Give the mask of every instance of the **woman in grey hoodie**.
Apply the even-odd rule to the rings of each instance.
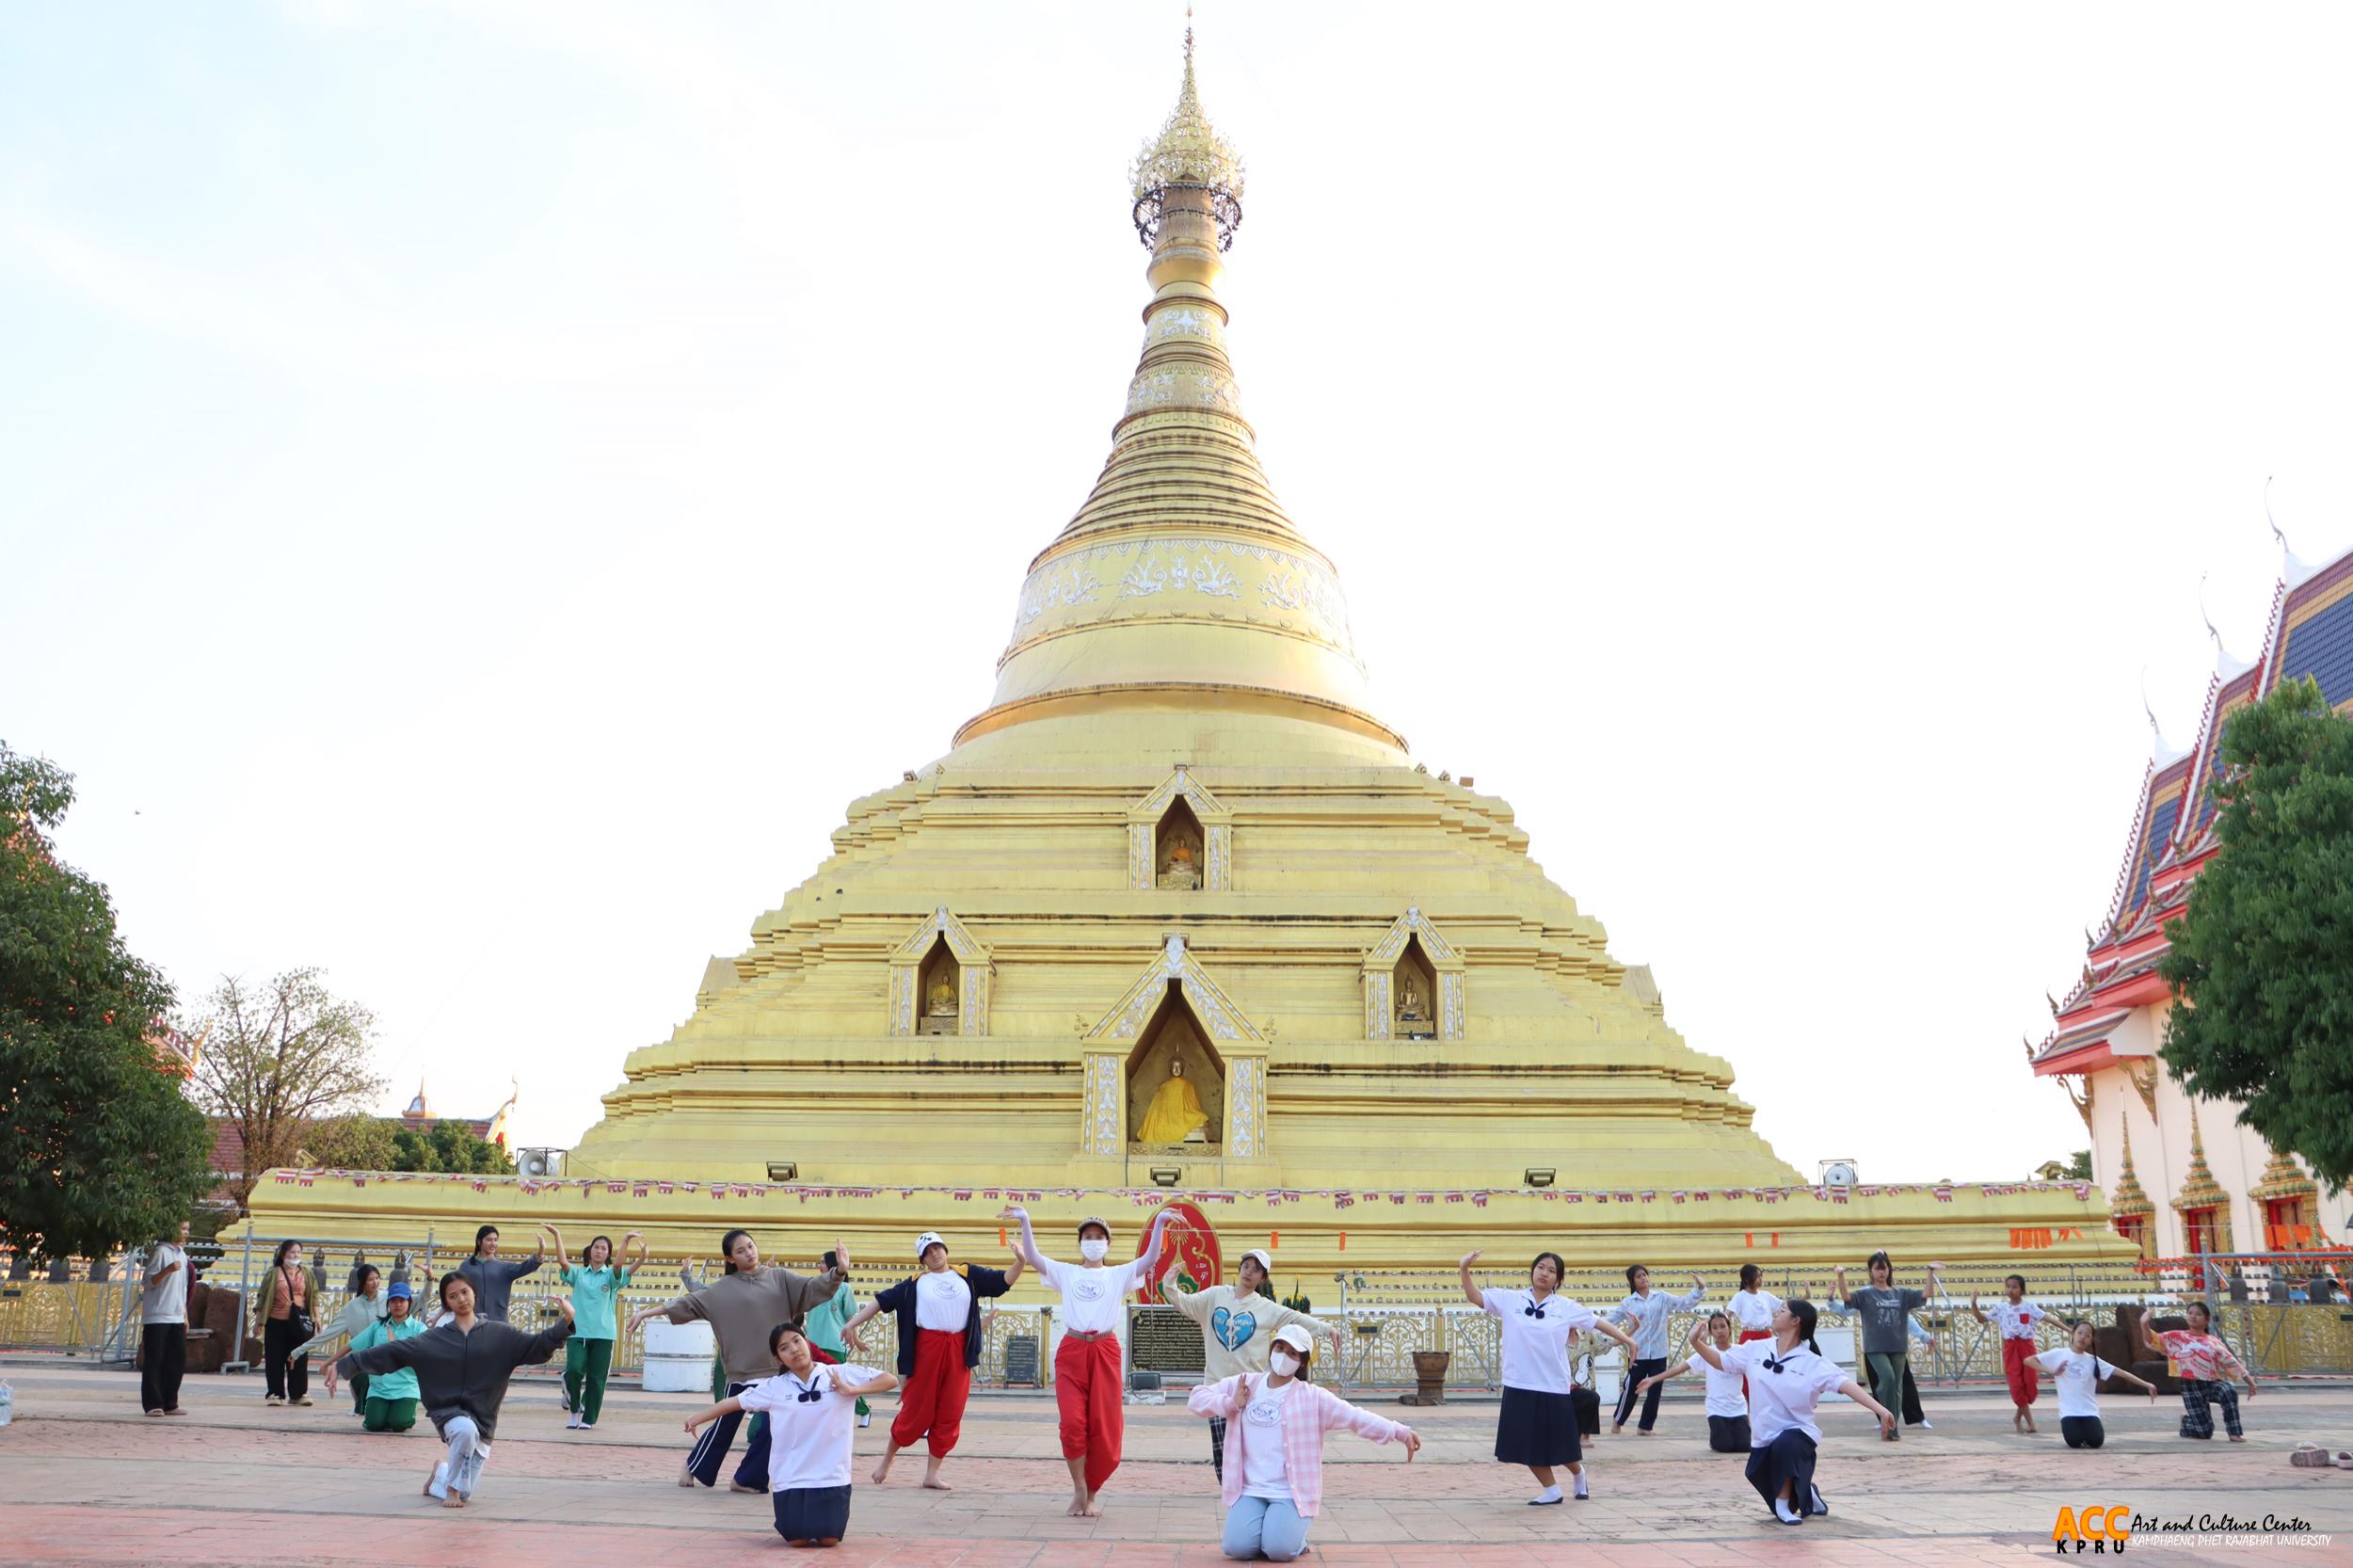
[[[379,1374],[406,1368],[416,1372],[424,1411],[447,1447],[446,1458],[437,1463],[423,1491],[450,1507],[464,1507],[472,1496],[489,1454],[500,1408],[513,1372],[521,1365],[545,1364],[571,1335],[572,1314],[568,1299],[552,1299],[562,1320],[534,1336],[477,1315],[472,1285],[463,1274],[452,1271],[440,1281],[440,1302],[445,1315],[439,1326],[415,1337],[389,1341],[344,1356],[328,1370],[327,1386],[331,1395],[334,1375]]]
[[[300,1359],[339,1338],[346,1339],[386,1318],[388,1306],[379,1271],[373,1265],[360,1264],[354,1271],[352,1292],[335,1320],[290,1353]],[[368,1380],[362,1375],[351,1379],[355,1416],[364,1416]]]

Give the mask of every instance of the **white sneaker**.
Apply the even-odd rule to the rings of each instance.
[[[445,1500],[449,1494],[448,1483],[448,1464],[444,1461],[436,1464],[432,1480],[426,1488],[426,1495],[440,1500]]]
[[[871,1413],[857,1416],[856,1424],[859,1429],[871,1428],[872,1420]]]
[[[579,1416],[575,1414],[568,1419],[567,1430],[580,1430],[584,1424]]]
[[[1830,1512],[1826,1501],[1817,1487],[1813,1487],[1811,1494],[1811,1504],[1812,1512],[1817,1514],[1827,1516]]]
[[[1776,1497],[1773,1502],[1774,1513],[1779,1522],[1786,1526],[1797,1526],[1802,1523],[1801,1517],[1793,1511],[1786,1499]]]
[[[1530,1499],[1529,1506],[1551,1506],[1560,1504],[1564,1500],[1560,1487],[1556,1484],[1545,1488],[1536,1496]]]
[[[1573,1496],[1579,1500],[1589,1500],[1590,1496],[1587,1474],[1580,1471],[1573,1477]]]
[[[1916,1424],[1921,1431],[1933,1431],[1932,1424],[1924,1418]]]

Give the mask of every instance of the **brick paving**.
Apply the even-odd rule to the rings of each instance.
[[[2144,1532],[2128,1546],[2138,1568],[2217,1561],[2353,1564],[2353,1472],[2294,1469],[2286,1457],[2299,1438],[2353,1447],[2353,1388],[2274,1388],[2247,1406],[2250,1442],[2193,1444],[2173,1436],[2178,1402],[2109,1400],[2109,1447],[2096,1453],[2065,1450],[2046,1399],[2041,1437],[2013,1436],[2000,1394],[1930,1397],[1935,1430],[1886,1446],[1853,1410],[1829,1412],[1820,1474],[1833,1514],[1793,1530],[1769,1522],[1733,1458],[1708,1454],[1697,1400],[1670,1401],[1657,1436],[1604,1438],[1591,1453],[1594,1500],[1531,1511],[1529,1478],[1491,1462],[1492,1401],[1403,1412],[1427,1440],[1419,1459],[1337,1436],[1327,1453],[1326,1500],[1305,1560],[1344,1568],[1732,1567],[1738,1564],[1944,1568],[2047,1557],[2058,1508],[2119,1504],[2165,1519],[2208,1514],[2300,1519],[2329,1544],[2182,1545]],[[595,1433],[568,1432],[552,1382],[518,1383],[475,1507],[445,1512],[417,1496],[436,1447],[423,1427],[405,1437],[365,1435],[339,1399],[302,1409],[265,1408],[257,1378],[191,1378],[182,1420],[141,1417],[133,1376],[94,1370],[12,1367],[0,1363],[17,1391],[17,1420],[0,1433],[0,1531],[13,1563],[216,1563],[440,1568],[770,1563],[785,1549],[770,1530],[765,1498],[676,1487],[689,1398],[616,1389]],[[1177,1404],[1130,1409],[1126,1463],[1106,1492],[1103,1519],[1068,1520],[1050,1399],[1011,1393],[976,1397],[945,1495],[919,1489],[920,1455],[905,1456],[888,1486],[865,1483],[892,1404],[863,1432],[850,1540],[820,1560],[834,1568],[1199,1568],[1216,1562],[1220,1515],[1201,1425]]]

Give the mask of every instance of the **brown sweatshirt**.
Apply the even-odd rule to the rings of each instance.
[[[754,1272],[723,1275],[699,1291],[678,1298],[663,1309],[667,1320],[677,1325],[698,1320],[712,1323],[729,1382],[755,1381],[775,1375],[776,1364],[769,1350],[769,1337],[778,1323],[798,1320],[832,1299],[843,1281],[840,1270],[828,1270],[815,1276],[801,1276],[782,1268],[763,1267]]]

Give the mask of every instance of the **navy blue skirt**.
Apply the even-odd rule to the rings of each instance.
[[[852,1487],[845,1485],[836,1487],[793,1489],[772,1494],[776,1529],[786,1541],[840,1540],[845,1534],[850,1512]]]
[[[1496,1460],[1512,1464],[1546,1467],[1581,1463],[1581,1449],[1575,1403],[1570,1394],[1544,1392],[1518,1388],[1504,1386],[1495,1450]]]

